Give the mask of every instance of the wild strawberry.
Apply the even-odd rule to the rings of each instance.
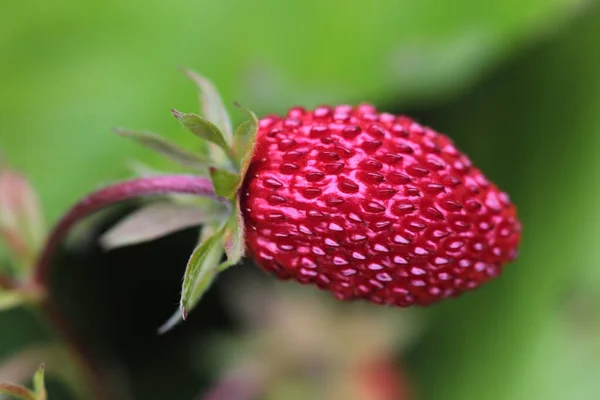
[[[515,208],[507,196],[492,183],[457,149],[449,138],[404,116],[380,113],[371,105],[343,106],[319,107],[312,111],[293,107],[284,118],[272,116],[260,120],[256,149],[243,187],[242,204],[246,228],[246,243],[254,262],[283,279],[293,278],[299,282],[315,284],[343,300],[363,298],[377,303],[407,306],[414,304],[425,305],[476,287],[499,274],[503,264],[515,258],[520,232]]]
[[[148,240],[194,224],[203,223],[202,236],[189,261],[184,278],[181,301],[181,315],[184,319],[220,271],[238,263],[247,252],[259,266],[283,279],[292,279],[328,290],[341,300],[366,299],[377,304],[392,304],[403,307],[415,304],[425,305],[470,290],[499,275],[504,264],[516,257],[520,236],[520,224],[508,196],[491,183],[447,137],[406,117],[378,112],[372,105],[323,107],[308,111],[299,107],[289,110],[286,117],[268,116],[259,121],[252,112],[245,110],[250,118],[234,131],[217,91],[209,81],[187,69],[186,74],[199,86],[203,106],[201,115],[173,112],[174,116],[195,135],[210,143],[210,152],[193,152],[182,149],[154,134],[120,130],[119,134],[129,137],[198,172],[194,175],[157,176],[122,182],[94,193],[71,209],[56,227],[40,259],[37,276],[38,281],[46,280],[49,259],[61,236],[81,217],[101,207],[132,197],[154,194],[169,194],[176,204],[146,207],[109,233],[103,242],[111,247]],[[176,192],[215,198],[219,204],[194,202],[201,212],[190,210],[190,201],[181,201]],[[172,326],[180,317],[176,315],[164,328]],[[210,180],[197,175],[208,173]]]

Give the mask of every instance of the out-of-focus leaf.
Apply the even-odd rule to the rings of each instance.
[[[21,400],[47,400],[47,395],[44,382],[44,365],[42,364],[36,372],[33,379],[34,391],[32,391],[20,385],[8,383],[0,383],[0,394],[5,394]]]
[[[121,136],[129,138],[179,164],[186,167],[201,171],[206,171],[208,167],[212,165],[212,161],[198,154],[193,153],[178,146],[172,143],[158,135],[148,132],[138,132],[119,128],[114,130],[115,133]]]
[[[22,386],[9,383],[0,383],[0,394],[8,395],[20,400],[37,400],[34,393],[28,389]]]
[[[232,125],[229,116],[218,91],[211,81],[192,70],[185,68],[181,68],[182,72],[196,84],[199,90],[199,94],[201,106],[201,114],[205,119],[215,124],[219,129],[228,143],[232,143]]]
[[[5,240],[5,246],[10,249],[16,259],[20,261],[19,266],[25,269],[31,267],[31,263],[43,241],[45,236],[45,225],[37,193],[25,177],[3,165],[0,165],[0,239]]]
[[[18,351],[14,352],[0,363],[0,377],[9,382],[24,382],[30,377],[31,371],[40,366],[40,361],[43,360],[45,364],[45,373],[50,373],[57,380],[63,383],[66,387],[70,388],[77,399],[84,399],[93,398],[92,390],[85,377],[85,372],[73,357],[72,350],[65,347],[63,343],[57,342],[40,344],[34,344]],[[53,395],[52,400],[60,398]]]
[[[44,364],[41,364],[35,374],[33,379],[33,383],[35,395],[35,400],[47,400],[47,394],[45,386],[44,376],[44,372],[45,368]]]
[[[183,229],[199,225],[219,217],[219,215],[209,214],[209,211],[196,206],[180,204],[168,202],[155,202],[140,208],[125,218],[105,233],[100,239],[103,246],[107,249],[111,249],[119,247],[141,243],[159,238]]]
[[[240,175],[221,169],[215,168],[211,168],[209,171],[212,183],[216,194],[219,196],[230,199],[234,198],[240,183]]]
[[[0,312],[25,304],[28,300],[27,296],[21,292],[12,290],[6,290],[0,289]]]

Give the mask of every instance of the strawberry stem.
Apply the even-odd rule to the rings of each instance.
[[[35,265],[32,278],[28,284],[44,293],[48,290],[48,280],[50,272],[52,258],[61,242],[72,227],[87,216],[108,206],[116,204],[125,200],[147,196],[175,193],[196,195],[211,198],[220,201],[228,201],[214,194],[213,186],[208,178],[188,175],[166,175],[140,178],[117,183],[94,192],[84,198],[70,208],[53,228]],[[94,384],[94,400],[123,399],[128,397],[117,393],[119,389],[110,385],[103,370],[96,362],[85,344],[71,325],[67,317],[62,312],[51,296],[45,295],[43,301],[39,304],[41,313],[61,334],[81,366],[83,372]],[[9,288],[13,285],[11,280],[0,279],[0,285]]]
[[[121,182],[101,189],[87,196],[74,205],[53,228],[36,264],[33,279],[35,284],[46,286],[52,258],[58,246],[72,226],[87,216],[105,207],[116,204],[125,200],[147,196],[167,194],[171,193],[188,194],[212,198],[221,201],[227,201],[214,193],[212,184],[208,178],[189,175],[166,175],[162,176],[145,177]]]

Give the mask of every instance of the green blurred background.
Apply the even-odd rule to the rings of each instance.
[[[520,259],[497,281],[459,299],[415,312],[423,328],[402,352],[403,365],[421,399],[442,400],[498,399],[590,400],[600,398],[600,173],[600,9],[592,0],[464,0],[448,1],[374,0],[370,1],[324,0],[285,1],[275,0],[212,0],[154,2],[105,0],[100,2],[22,0],[3,4],[0,13],[0,149],[13,166],[25,172],[40,191],[49,220],[54,221],[75,199],[102,184],[133,175],[127,164],[135,158],[157,168],[173,169],[171,165],[147,151],[109,134],[113,126],[152,129],[186,145],[194,143],[170,116],[171,107],[191,112],[197,108],[196,90],[174,67],[186,65],[213,79],[229,104],[236,100],[261,114],[280,112],[295,104],[372,102],[382,109],[414,115],[422,122],[450,135],[487,175],[509,193],[518,206],[524,229]],[[0,360],[43,340],[45,332],[25,309],[0,313]],[[400,319],[404,311],[396,310],[386,316]]]

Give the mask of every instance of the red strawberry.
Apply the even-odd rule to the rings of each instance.
[[[48,261],[61,237],[77,220],[99,208],[125,199],[143,195],[186,193],[217,199],[221,204],[195,203],[202,210],[189,210],[190,204],[172,196],[173,204],[143,209],[103,239],[110,247],[148,240],[201,222],[204,226],[201,240],[189,260],[184,278],[180,306],[183,319],[196,304],[219,272],[238,263],[245,254],[251,256],[257,264],[281,278],[316,284],[343,300],[363,298],[379,304],[392,304],[403,307],[415,304],[425,305],[470,290],[499,275],[504,264],[516,257],[520,236],[520,224],[508,196],[487,180],[455,146],[449,138],[406,117],[378,112],[372,105],[321,107],[309,112],[300,107],[291,109],[285,118],[270,116],[259,121],[252,112],[245,110],[250,118],[234,131],[218,93],[210,81],[191,71],[184,71],[200,88],[203,105],[201,115],[173,112],[174,116],[195,135],[211,144],[210,152],[198,153],[182,149],[152,133],[117,130],[120,134],[134,139],[185,166],[210,175],[210,180],[198,175],[183,175],[148,177],[121,183],[100,190],[73,207],[55,228],[41,257],[36,279],[41,282],[46,279]],[[164,328],[168,328],[180,318],[176,314]]]
[[[342,105],[334,108],[323,106],[309,112],[301,108],[292,108],[285,118],[271,116],[260,120],[256,149],[243,188],[242,201],[246,230],[246,243],[252,257],[258,265],[284,279],[292,278],[302,283],[311,283],[328,290],[341,300],[364,298],[379,304],[393,304],[404,307],[416,304],[425,305],[474,288],[499,275],[505,263],[515,258],[520,237],[520,225],[508,196],[487,180],[455,146],[449,138],[406,117],[377,112],[370,104],[357,107]]]

